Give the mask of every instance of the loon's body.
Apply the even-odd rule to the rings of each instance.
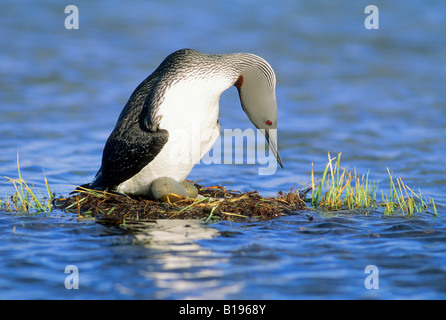
[[[207,55],[187,48],[170,54],[154,72],[137,87],[122,111],[115,127],[108,139],[104,148],[101,167],[92,182],[86,186],[93,189],[108,190],[131,195],[148,195],[152,181],[162,177],[167,177],[179,182],[186,178],[196,163],[210,150],[220,134],[219,113],[219,98],[223,91],[235,85],[238,89],[243,109],[256,127],[265,130],[265,135],[278,162],[282,165],[275,137],[269,135],[270,130],[277,129],[277,107],[275,95],[275,75],[269,64],[261,58],[252,54],[242,53],[219,55]]]

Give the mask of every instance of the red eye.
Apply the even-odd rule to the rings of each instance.
[[[270,120],[267,120],[266,123],[269,127],[272,123]]]

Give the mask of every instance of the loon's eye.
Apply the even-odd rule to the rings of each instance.
[[[266,123],[269,127],[272,123],[270,120],[267,120]]]

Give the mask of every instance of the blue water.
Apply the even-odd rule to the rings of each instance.
[[[13,193],[13,187],[3,176],[17,178],[16,155],[19,150],[22,176],[44,194],[43,168],[52,189],[58,196],[67,195],[76,185],[90,181],[99,167],[103,146],[123,106],[134,89],[172,51],[186,47],[209,53],[251,52],[266,58],[276,71],[279,112],[279,146],[285,169],[271,176],[258,176],[259,165],[197,165],[189,178],[205,185],[221,184],[232,189],[257,190],[267,196],[309,183],[312,162],[317,175],[321,176],[329,151],[333,156],[342,151],[342,165],[366,174],[384,190],[388,182],[387,168],[435,201],[438,215],[434,217],[432,208],[413,217],[387,217],[378,211],[369,213],[347,212],[331,215],[314,212],[299,213],[267,222],[239,223],[221,222],[205,226],[196,221],[161,221],[118,228],[101,225],[57,210],[48,214],[26,215],[0,212],[0,298],[25,299],[327,299],[446,299],[446,196],[446,106],[446,4],[442,1],[399,3],[372,1],[379,9],[379,30],[367,30],[364,25],[366,1],[283,1],[273,4],[267,1],[224,2],[172,1],[145,3],[138,1],[75,1],[79,11],[79,29],[68,30],[64,27],[66,3],[23,1],[2,1],[0,8],[0,195],[3,199]],[[223,128],[253,128],[240,106],[236,89],[229,89],[221,98],[220,122]],[[63,272],[67,266],[77,266],[79,289],[66,289],[65,280],[73,274]],[[368,276],[377,276],[378,288],[367,289]],[[378,273],[364,273],[368,265],[375,266]]]

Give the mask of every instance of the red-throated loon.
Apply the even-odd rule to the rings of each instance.
[[[183,49],[170,54],[151,75],[138,86],[130,97],[104,147],[101,166],[92,182],[83,186],[93,189],[114,191],[130,195],[148,195],[152,182],[158,178],[167,177],[179,182],[185,179],[197,162],[210,150],[220,134],[220,125],[218,120],[220,95],[231,86],[237,86],[242,108],[256,128],[263,129],[271,151],[283,168],[278,150],[275,132],[278,118],[275,91],[276,78],[273,69],[263,58],[249,53],[240,53],[216,55],[203,54],[191,49]]]

